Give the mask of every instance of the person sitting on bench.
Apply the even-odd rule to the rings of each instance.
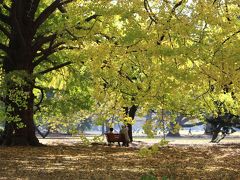
[[[109,133],[113,133],[114,128],[113,130],[112,126],[110,129],[109,127]]]

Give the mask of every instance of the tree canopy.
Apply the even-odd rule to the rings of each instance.
[[[2,101],[1,110],[1,117],[9,124],[16,125],[23,129],[28,121],[33,121],[33,113],[52,117],[54,123],[62,118],[56,118],[58,114],[64,115],[80,113],[83,118],[90,114],[94,114],[105,119],[115,115],[124,117],[124,107],[138,106],[145,114],[149,109],[164,110],[170,111],[173,119],[179,114],[194,117],[212,116],[216,117],[228,113],[239,116],[239,85],[238,79],[240,67],[239,58],[240,24],[239,11],[240,13],[239,3],[235,0],[204,1],[200,0],[191,1],[181,0],[168,1],[142,0],[129,1],[125,0],[95,1],[70,0],[42,1],[37,0],[19,1],[2,0],[0,4],[0,42],[1,92],[0,96]],[[17,136],[25,134],[21,132]],[[29,115],[24,114],[30,111]]]

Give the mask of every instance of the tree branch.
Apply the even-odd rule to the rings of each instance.
[[[180,6],[182,5],[183,1],[184,0],[182,0],[180,1],[174,5],[174,6],[171,12],[174,13],[175,13],[176,9]]]
[[[226,38],[220,45],[220,48],[219,46],[215,52],[214,51],[213,58],[217,53],[219,50],[220,52],[221,47],[228,41],[233,37],[239,33],[240,33],[240,30],[239,30],[235,32],[231,35]]]
[[[175,14],[176,9],[180,6],[182,5],[183,1],[184,0],[182,0],[180,1],[174,5],[174,6],[171,11],[171,13],[167,21],[167,23],[171,23],[170,22],[172,18],[173,14]],[[163,32],[158,41],[157,40],[157,45],[161,45],[161,44],[165,37],[165,34],[168,29],[169,28],[165,28],[163,31]]]
[[[96,19],[98,16],[102,16],[100,15],[95,14],[85,19],[86,22],[88,22],[92,20],[92,19]]]
[[[122,77],[125,78],[132,83],[134,83],[132,79],[126,74],[125,75],[122,71],[123,63],[119,71],[118,70],[118,74]]]
[[[144,7],[148,14],[150,19],[151,19],[151,21],[156,23],[157,24],[158,19],[157,18],[153,12],[152,11],[150,6],[148,2],[148,0],[144,0]]]
[[[213,3],[213,5],[218,1],[216,0],[214,0]]]
[[[132,97],[137,96],[137,93],[132,93],[132,94],[127,92],[120,89],[120,91],[121,93]]]
[[[41,57],[38,59],[33,63],[33,67],[36,67],[37,66],[42,62],[46,60],[48,60],[48,55],[49,57],[52,53],[53,52],[46,54]]]
[[[41,74],[42,75],[52,71],[55,70],[59,69],[70,64],[72,64],[72,62],[70,61],[63,63],[53,67],[45,70],[38,73],[36,74]]]
[[[61,42],[57,43],[53,45],[48,47],[49,48],[44,49],[40,49],[38,50],[42,52],[38,53],[37,53],[35,57],[38,57],[47,53],[50,51],[55,50],[58,48],[60,49],[57,50],[61,50],[59,47],[61,45],[66,44],[64,42]]]
[[[64,43],[58,43],[42,51],[41,54],[42,56],[38,59],[35,61],[34,60],[33,66],[35,67],[45,60],[47,60],[50,55],[54,54],[54,53],[63,49],[59,48],[58,47]]]
[[[40,0],[33,0],[32,2],[31,11],[29,12],[29,16],[33,18],[34,20],[34,16],[38,8]]]
[[[70,30],[66,29],[65,30],[72,38],[72,40],[78,40],[80,38],[82,37],[79,37],[73,34]]]
[[[59,0],[55,0],[52,4],[47,7],[37,18],[34,23],[34,28],[35,30],[39,28],[38,27],[44,23],[55,10],[65,4],[72,2],[74,0],[64,0],[66,1]]]
[[[40,90],[41,94],[39,102],[36,104],[35,105],[37,109],[36,109],[34,113],[38,110],[40,111],[40,106],[43,101],[44,97],[44,92],[42,87],[38,86],[34,86],[34,88],[35,88],[39,90]]]
[[[34,43],[33,48],[33,52],[37,52],[43,45],[49,42],[50,42],[50,47],[52,43],[53,45],[54,40],[56,40],[57,36],[55,33],[49,36],[41,36],[37,37]]]
[[[34,24],[34,28],[37,29],[38,29],[39,26],[44,23],[53,12],[57,9],[60,4],[61,0],[56,0],[42,12],[35,21]]]

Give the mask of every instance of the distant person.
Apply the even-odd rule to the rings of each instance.
[[[192,135],[192,131],[190,127],[188,134],[189,135],[193,136]]]
[[[130,139],[128,133],[128,129],[126,125],[122,125],[122,127],[120,131],[120,134],[122,134],[124,138],[123,146],[124,146],[128,147],[129,145]]]
[[[108,133],[113,133],[114,129],[113,128],[113,124],[114,123],[110,122],[108,124]]]

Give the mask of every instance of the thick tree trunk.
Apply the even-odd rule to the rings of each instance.
[[[35,134],[35,127],[33,117],[33,106],[34,101],[33,88],[28,84],[27,88],[23,87],[17,87],[13,86],[13,87],[9,86],[9,90],[8,88],[9,94],[6,96],[8,97],[6,101],[6,107],[11,109],[8,113],[8,117],[7,121],[5,125],[5,129],[3,135],[3,145],[30,145],[35,146],[40,145],[40,144]],[[20,93],[24,95],[16,96],[9,93],[11,92]],[[14,99],[14,97],[22,99],[21,100],[21,102],[17,102],[17,99]],[[26,98],[24,102],[24,100],[25,96]]]
[[[180,137],[180,133],[179,132],[175,132],[169,131],[167,135],[165,136],[170,137]]]
[[[6,93],[4,99],[8,118],[6,121],[5,128],[1,142],[6,145],[39,145],[39,142],[35,134],[35,128],[33,118],[34,96],[33,91],[35,80],[34,74],[33,72],[35,67],[36,67],[44,61],[48,59],[49,56],[57,51],[61,43],[54,43],[57,37],[56,33],[52,33],[47,35],[43,33],[36,33],[41,25],[44,23],[57,8],[61,8],[65,4],[66,4],[72,1],[54,1],[38,15],[39,1],[41,0],[17,0],[12,2],[11,0],[10,7],[6,9],[10,13],[3,14],[4,12],[0,11],[0,22],[4,24],[0,31],[5,33],[7,39],[5,44],[0,44],[0,50],[5,51],[5,57],[3,61],[3,68],[5,77]],[[70,64],[70,62],[63,63],[37,73],[35,74],[42,75]]]
[[[207,125],[206,123],[204,134],[208,135],[212,135],[213,133],[213,128],[212,130],[213,127],[211,123],[207,122]]]
[[[5,72],[5,82],[7,89],[5,104],[7,110],[7,114],[8,118],[5,127],[3,145],[39,145],[39,142],[35,134],[35,128],[33,118],[33,113],[34,99],[33,90],[35,79],[33,76],[33,70],[34,68],[33,63],[34,57],[34,53],[32,49],[32,43],[34,34],[33,25],[33,21],[30,20],[26,10],[29,6],[30,1],[26,1],[19,4],[17,4],[21,2],[14,2],[11,8],[10,15],[9,16],[12,28],[10,33],[11,37],[8,45],[9,51],[3,63],[3,68]],[[21,7],[21,9],[17,8]]]
[[[7,118],[3,138],[3,145],[39,145],[39,142],[35,134],[35,128],[33,118],[33,114],[34,98],[33,91],[35,80],[33,76],[33,71],[34,67],[33,63],[34,59],[33,41],[36,30],[34,27],[34,15],[37,5],[35,1],[25,0],[27,1],[13,1],[13,2],[9,11],[9,16],[8,23],[11,27],[9,35],[8,51],[3,63],[3,67],[5,74],[6,93],[5,104],[7,112]]]
[[[181,136],[179,131],[181,130],[179,129],[177,129],[175,128],[176,124],[171,122],[169,128],[169,132],[167,133],[167,137],[180,137]],[[178,125],[179,123],[177,122],[177,118],[176,121]]]

